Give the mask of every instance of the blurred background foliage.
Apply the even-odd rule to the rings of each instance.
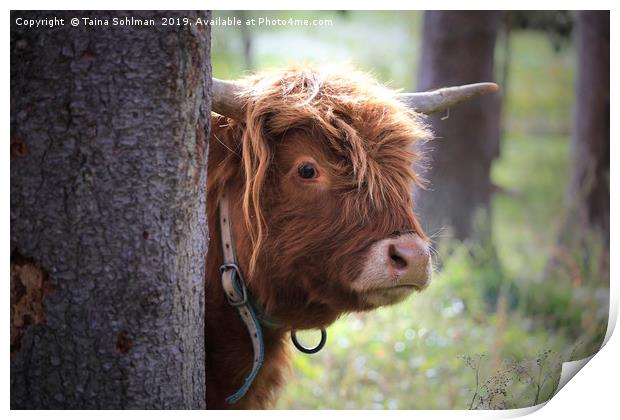
[[[439,232],[434,238],[439,268],[429,289],[400,304],[368,313],[346,315],[329,328],[327,348],[312,356],[295,353],[293,375],[277,407],[292,409],[338,408],[421,409],[516,408],[537,404],[551,397],[558,382],[561,362],[586,357],[598,350],[606,331],[609,275],[606,251],[597,236],[584,233],[585,241],[571,249],[558,250],[557,239],[565,219],[564,198],[570,170],[569,152],[576,71],[576,50],[571,34],[574,16],[569,13],[527,15],[524,11],[512,15],[510,32],[503,25],[496,43],[496,71],[504,71],[496,80],[504,81],[501,150],[491,169],[491,180],[496,190],[492,197],[490,219],[483,213],[477,222],[480,226],[491,225],[490,235],[479,241],[458,241]],[[215,12],[214,17],[320,19],[332,21],[319,26],[300,27],[282,26],[213,27],[212,56],[213,76],[233,79],[253,70],[285,66],[291,64],[349,62],[357,68],[372,72],[381,82],[398,89],[415,90],[420,53],[423,16],[422,12],[308,11],[265,12],[261,11]],[[300,334],[310,345],[318,339],[316,331]],[[548,264],[554,257],[563,263]]]

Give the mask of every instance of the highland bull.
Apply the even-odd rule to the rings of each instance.
[[[412,168],[418,157],[413,145],[432,137],[421,115],[447,108],[467,98],[496,90],[495,84],[477,84],[425,93],[401,94],[383,87],[366,75],[357,72],[294,68],[258,74],[236,82],[213,80],[213,113],[209,156],[208,195],[209,229],[211,236],[206,269],[206,330],[207,408],[268,408],[273,404],[285,380],[289,356],[288,334],[296,330],[325,328],[346,312],[370,310],[402,301],[413,292],[423,290],[431,280],[432,265],[427,238],[415,216],[412,190],[421,180]]]

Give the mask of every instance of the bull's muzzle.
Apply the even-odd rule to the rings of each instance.
[[[429,284],[431,276],[431,258],[428,244],[416,234],[405,234],[389,240],[382,244],[383,249],[382,252],[386,253],[386,269],[389,273],[390,277],[396,279],[394,287],[406,287],[410,286],[418,290],[422,290]]]
[[[364,260],[362,270],[358,278],[353,281],[352,288],[362,296],[366,303],[372,306],[379,306],[391,304],[401,301],[414,291],[420,291],[426,288],[430,283],[432,275],[432,264],[429,245],[415,233],[407,233],[377,241],[371,246]]]

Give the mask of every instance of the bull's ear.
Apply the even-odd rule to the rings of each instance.
[[[223,155],[236,155],[240,158],[242,153],[243,127],[236,121],[230,118],[220,115],[212,114],[210,136],[210,153],[223,153]]]
[[[209,142],[209,154],[208,189],[211,192],[218,196],[222,193],[222,188],[226,185],[233,179],[238,178],[243,171],[242,166],[242,151],[243,131],[239,124],[233,120],[220,115],[212,114]]]
[[[474,84],[443,88],[427,92],[405,93],[398,95],[398,99],[413,110],[420,113],[429,114],[445,110],[469,99],[498,91],[498,85],[494,83],[478,83]]]

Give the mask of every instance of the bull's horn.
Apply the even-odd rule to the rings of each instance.
[[[467,85],[443,88],[427,92],[407,93],[399,94],[398,99],[414,111],[426,114],[430,114],[447,109],[459,103],[474,97],[498,91],[498,85],[494,83],[477,83]]]
[[[413,110],[421,113],[430,114],[444,110],[468,99],[497,91],[499,86],[494,83],[478,83],[468,85],[443,88],[427,92],[406,93],[398,95],[398,99],[404,103]],[[241,121],[245,120],[242,102],[239,99],[239,94],[243,88],[238,82],[223,80],[213,78],[212,93],[212,110],[218,114],[232,118]]]
[[[232,118],[238,121],[244,121],[244,116],[243,107],[242,103],[239,99],[239,94],[242,90],[242,86],[236,82],[212,78],[212,110],[221,115]]]

